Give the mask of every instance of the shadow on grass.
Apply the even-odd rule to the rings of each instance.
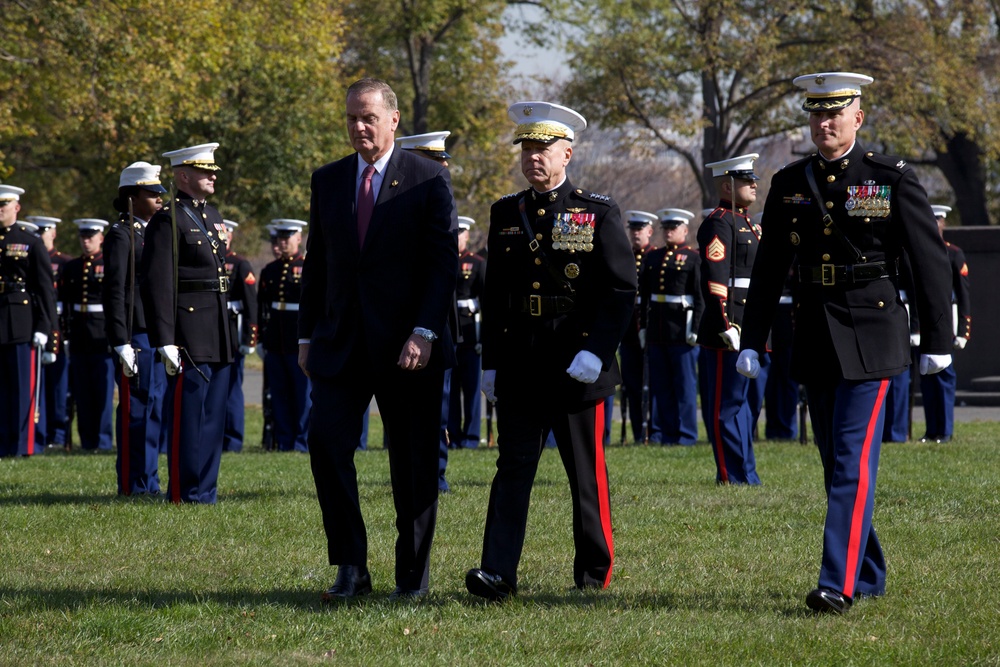
[[[153,610],[177,606],[213,604],[240,610],[264,606],[274,606],[303,611],[322,612],[353,609],[383,611],[387,608],[416,608],[439,609],[458,604],[468,608],[489,611],[530,612],[532,608],[576,608],[581,611],[608,609],[641,611],[776,614],[789,618],[802,618],[816,615],[802,604],[796,604],[779,594],[763,595],[753,601],[734,591],[686,593],[659,592],[622,593],[569,591],[563,594],[551,592],[521,595],[500,603],[490,602],[461,591],[434,591],[420,600],[393,601],[388,590],[342,602],[323,604],[320,600],[321,590],[239,589],[229,591],[139,590],[99,588],[93,589],[11,588],[0,588],[0,597],[10,609],[25,613],[44,610],[80,609],[111,605]]]
[[[106,494],[83,493],[77,494],[46,492],[21,492],[15,486],[6,488],[0,498],[0,507],[11,506],[102,505],[137,503],[153,505],[159,504],[171,505],[164,493],[154,494],[141,494],[130,496],[121,496],[110,492]],[[291,494],[315,499],[315,492],[311,489],[299,491],[278,486],[266,489],[231,491],[220,493],[218,503],[287,500]]]

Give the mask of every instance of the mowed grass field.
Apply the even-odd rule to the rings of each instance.
[[[608,449],[616,555],[614,580],[607,591],[583,594],[572,589],[572,551],[569,489],[556,450],[545,450],[534,489],[518,597],[501,605],[485,604],[464,591],[464,573],[479,562],[484,517],[497,450],[453,451],[447,473],[454,492],[441,497],[429,597],[418,603],[391,603],[394,527],[386,453],[378,448],[356,456],[368,528],[375,593],[359,603],[337,608],[321,607],[318,594],[333,583],[307,455],[266,453],[259,450],[260,412],[250,411],[247,451],[224,455],[217,506],[172,506],[160,500],[116,498],[113,455],[60,454],[0,462],[0,665],[1000,665],[1000,501],[997,458],[1000,424],[959,424],[955,442],[948,445],[894,444],[883,447],[874,519],[890,565],[887,596],[860,602],[844,617],[814,616],[804,606],[804,596],[817,582],[825,504],[819,463],[814,447],[788,443],[757,443],[761,488],[717,487],[710,448],[612,447]],[[370,442],[382,442],[377,418]]]

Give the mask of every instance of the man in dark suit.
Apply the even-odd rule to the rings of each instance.
[[[497,602],[517,593],[517,570],[525,538],[531,489],[546,436],[552,430],[570,484],[574,543],[573,582],[578,589],[605,589],[611,581],[614,557],[608,479],[603,440],[605,422],[611,418],[604,405],[622,379],[615,354],[631,318],[636,288],[635,260],[624,232],[618,205],[608,196],[578,189],[566,178],[576,133],[587,127],[584,117],[571,109],[546,102],[518,102],[507,111],[516,124],[514,144],[521,144],[520,167],[531,188],[499,199],[491,208],[489,240],[492,255],[488,261],[483,300],[483,392],[502,414],[498,435],[499,456],[487,510],[481,565],[465,575],[468,592]]]
[[[950,284],[947,255],[925,193],[914,172],[903,160],[866,151],[855,139],[865,117],[860,105],[861,87],[873,78],[853,73],[825,73],[800,76],[793,82],[807,90],[803,109],[809,112],[810,133],[819,152],[785,167],[774,176],[764,210],[764,234],[754,263],[746,306],[738,371],[748,377],[755,377],[791,263],[797,259],[799,284],[792,355],[792,375],[806,386],[814,433],[823,463],[827,501],[822,563],[817,588],[808,594],[806,604],[817,612],[844,613],[858,597],[879,596],[885,593],[886,562],[871,522],[889,378],[902,372],[911,359],[906,311],[898,295],[898,266],[904,249],[909,254],[914,272],[914,295],[921,317],[920,374],[937,373],[951,364]]]
[[[366,531],[361,512],[353,457],[361,436],[362,417],[374,394],[390,441],[389,460],[397,530],[394,598],[418,598],[427,593],[431,544],[436,520],[438,488],[438,444],[444,371],[455,364],[454,347],[446,324],[458,272],[457,248],[452,231],[458,224],[448,169],[435,162],[394,148],[394,132],[400,118],[395,94],[385,82],[363,78],[348,89],[346,104],[347,130],[356,152],[313,173],[308,246],[303,270],[299,317],[299,364],[311,378],[314,409],[307,442],[327,539],[330,564],[339,566],[336,582],[322,595],[325,602],[354,598],[371,592]]]

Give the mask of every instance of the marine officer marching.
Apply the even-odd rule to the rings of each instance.
[[[914,171],[904,160],[866,150],[856,138],[865,116],[861,106],[862,87],[873,79],[863,74],[836,72],[798,76],[793,83],[806,91],[802,108],[809,113],[810,135],[819,152],[782,168],[773,178],[762,217],[766,229],[753,270],[743,328],[743,347],[737,365],[741,375],[756,376],[790,265],[798,262],[799,288],[796,301],[792,375],[806,386],[814,434],[822,461],[827,504],[818,586],[805,597],[808,607],[818,612],[844,613],[860,597],[882,596],[886,591],[886,561],[872,522],[886,395],[891,377],[901,373],[911,361],[908,319],[898,291],[899,264],[904,251],[910,256],[914,275],[913,294],[921,320],[920,374],[937,373],[951,364],[950,274],[945,248],[925,192]]]
[[[514,144],[521,144],[520,167],[531,188],[499,199],[491,208],[487,270],[483,303],[483,393],[499,407],[498,457],[487,511],[481,566],[468,571],[465,585],[472,594],[498,601],[517,593],[517,572],[526,532],[530,494],[546,434],[552,429],[569,481],[574,542],[573,583],[579,589],[605,589],[611,581],[614,560],[608,476],[604,453],[605,402],[622,380],[615,355],[633,310],[636,286],[635,261],[622,225],[619,207],[610,197],[575,188],[565,173],[573,153],[572,140],[587,125],[584,117],[569,108],[545,102],[518,102],[507,113],[517,124]]]

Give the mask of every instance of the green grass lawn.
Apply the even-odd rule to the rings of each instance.
[[[478,564],[487,499],[497,450],[453,451],[448,476],[454,491],[441,498],[429,598],[419,603],[391,604],[394,529],[386,453],[379,448],[356,455],[368,527],[375,594],[353,606],[321,608],[318,594],[333,583],[307,455],[263,453],[259,448],[260,412],[250,411],[247,451],[224,455],[217,506],[172,506],[160,500],[116,498],[113,456],[79,453],[0,461],[0,555],[0,665],[241,665],[245,664],[434,665],[850,665],[1000,665],[1000,501],[997,490],[999,424],[960,424],[952,445],[891,444],[883,447],[874,520],[890,563],[887,596],[859,602],[845,617],[813,616],[804,606],[804,596],[817,582],[824,510],[821,469],[813,446],[759,442],[758,463],[763,488],[717,487],[710,448],[612,447],[608,451],[616,548],[615,576],[608,591],[586,594],[573,591],[569,488],[555,450],[546,450],[535,486],[518,597],[502,605],[487,605],[464,592],[464,573]],[[382,442],[376,418],[371,443]]]

